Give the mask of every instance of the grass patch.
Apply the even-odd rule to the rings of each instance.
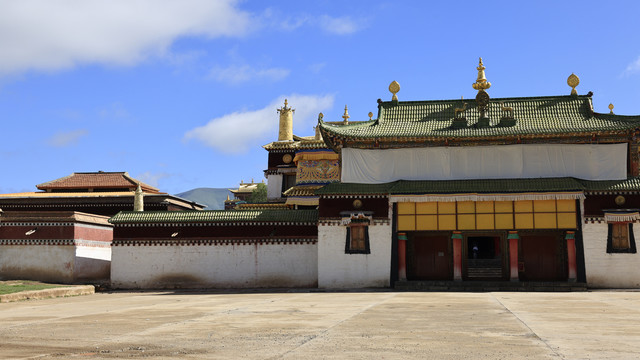
[[[15,293],[25,291],[30,291],[69,286],[70,285],[50,284],[35,281],[23,280],[12,280],[10,281],[0,281],[0,295]]]

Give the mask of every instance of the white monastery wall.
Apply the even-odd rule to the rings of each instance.
[[[345,254],[346,232],[346,226],[340,225],[329,225],[321,223],[318,229],[318,288],[352,288],[375,287],[390,287],[391,247],[391,227],[388,223],[382,224],[374,224],[369,226],[370,254]]]
[[[190,244],[157,246],[153,245],[112,246],[111,284],[112,288],[131,289],[174,288],[250,288],[289,287],[317,287],[317,247],[315,243],[251,243],[243,244],[237,242],[233,244]]]
[[[267,176],[267,199],[282,198],[282,188],[283,174],[271,174]]]
[[[583,234],[584,250],[587,285],[594,288],[640,288],[640,253],[607,253],[607,247],[608,225],[605,223],[589,223],[583,225]],[[638,245],[639,231],[640,227],[635,224],[633,225],[636,241],[636,245]]]
[[[74,282],[75,261],[75,246],[71,245],[34,244],[32,245],[2,245],[0,248],[0,279],[23,279],[64,283],[70,283]]]
[[[75,268],[76,280],[84,280],[88,281],[99,280],[108,281],[110,277],[111,257],[111,243],[102,241],[76,240],[75,257]]]

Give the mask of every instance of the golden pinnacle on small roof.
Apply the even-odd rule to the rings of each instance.
[[[398,101],[397,93],[400,91],[400,85],[397,81],[393,80],[389,86],[389,91],[393,94],[392,99],[392,101]]]
[[[573,73],[568,77],[567,82],[567,84],[571,87],[572,87],[571,95],[575,95],[577,96],[578,94],[575,88],[579,85],[580,81],[579,77]]]
[[[344,125],[348,125],[348,120],[350,117],[348,113],[348,109],[346,104],[345,106],[344,115],[341,117],[345,120],[343,121]]]
[[[472,87],[476,90],[480,91],[481,90],[485,90],[491,87],[491,83],[487,81],[484,70],[486,69],[483,65],[482,59],[480,56],[479,61],[479,65],[477,68],[478,72],[478,76],[476,82],[472,84]]]
[[[372,120],[373,114],[372,112],[369,112],[368,115],[370,122]]]
[[[610,110],[610,114],[614,114],[613,110],[614,108],[614,106],[611,102],[608,106],[609,110]]]

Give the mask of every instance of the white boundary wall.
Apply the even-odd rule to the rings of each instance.
[[[8,280],[13,279],[24,279],[44,281],[64,283],[70,283],[74,282],[75,255],[76,249],[74,245],[53,245],[43,244],[41,245],[4,245],[0,246],[0,279]]]
[[[134,245],[130,246],[114,245],[112,249],[111,284],[112,288],[129,289],[177,288],[259,288],[282,287],[317,287],[317,244],[309,242],[303,243],[263,243],[216,245],[208,244],[204,245],[186,244],[164,246],[150,245]]]
[[[390,287],[391,250],[392,246],[391,242],[392,236],[390,223],[369,225],[370,254],[345,254],[346,232],[346,226],[340,225],[327,225],[321,223],[318,228],[318,288],[353,288],[376,287]]]
[[[608,224],[604,223],[589,223],[583,225],[582,235],[583,233],[584,250],[587,285],[594,288],[640,288],[640,253],[607,253]],[[640,227],[634,224],[634,232],[636,236],[636,246],[638,245],[639,231]]]

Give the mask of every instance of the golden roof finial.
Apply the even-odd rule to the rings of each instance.
[[[575,95],[577,96],[578,94],[575,88],[579,85],[580,81],[579,77],[573,73],[568,77],[567,82],[567,84],[571,87],[572,87],[571,95]]]
[[[226,201],[230,201],[230,197],[228,193],[227,195],[227,197]]]
[[[478,76],[476,82],[472,84],[472,87],[476,90],[480,91],[481,90],[485,90],[491,87],[491,83],[487,81],[484,70],[486,69],[483,65],[482,59],[480,56],[479,61],[479,65],[477,68],[478,72]]]
[[[368,116],[371,122],[372,118],[373,114],[374,113],[370,112],[369,111]]]
[[[343,123],[344,125],[348,125],[348,120],[350,117],[348,113],[348,109],[346,104],[345,106],[344,115],[341,117],[344,119]]]
[[[254,184],[254,178],[251,178],[251,184]]]
[[[613,110],[614,108],[614,106],[611,102],[608,106],[609,110],[610,110],[610,114],[614,114]]]
[[[398,101],[397,93],[400,91],[400,85],[397,81],[393,80],[389,86],[389,91],[393,94],[392,99],[392,101]]]

